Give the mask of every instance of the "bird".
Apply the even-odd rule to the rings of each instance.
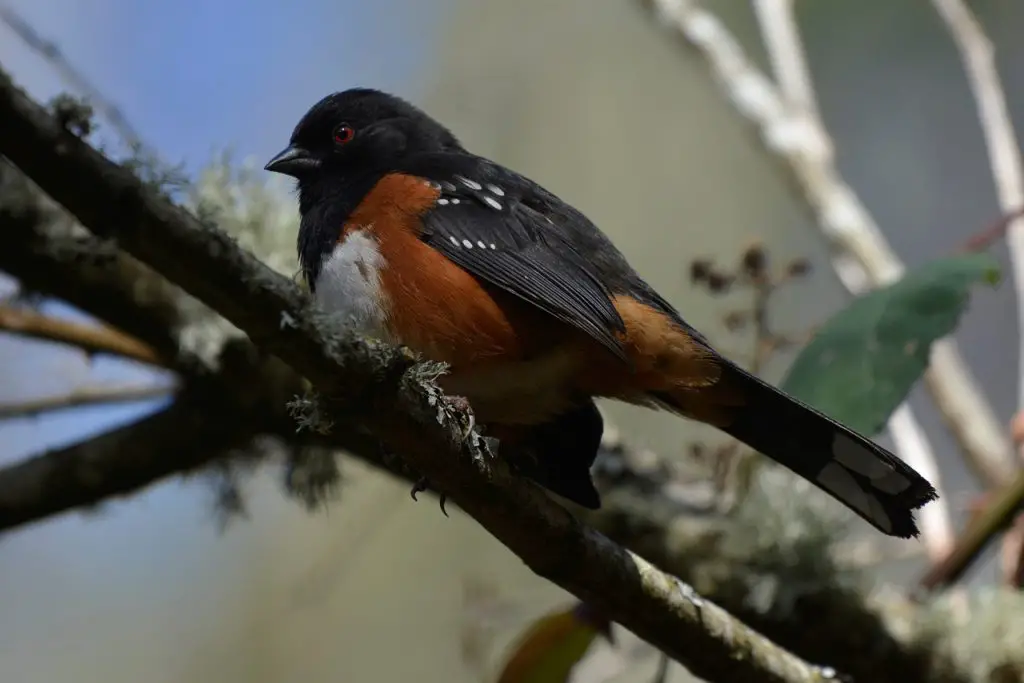
[[[354,87],[327,95],[311,106],[294,127],[286,147],[264,166],[267,171],[291,176],[296,182],[299,217],[297,248],[301,274],[314,301],[341,330],[408,348],[425,358],[448,365],[438,384],[446,394],[467,401],[475,420],[503,450],[526,454],[512,460],[516,471],[557,495],[590,510],[601,506],[591,473],[605,426],[595,399],[609,399],[668,412],[715,427],[816,485],[884,534],[907,539],[919,535],[913,512],[938,496],[932,484],[891,452],[747,371],[721,354],[636,272],[612,241],[582,212],[525,175],[466,149],[451,130],[405,98],[369,87]]]

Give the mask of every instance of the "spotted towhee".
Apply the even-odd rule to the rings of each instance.
[[[604,428],[593,397],[606,397],[666,410],[715,426],[819,486],[884,533],[901,537],[917,535],[913,511],[937,496],[929,482],[888,451],[765,383],[722,356],[634,271],[610,240],[579,211],[528,178],[466,150],[449,130],[406,101],[372,89],[353,89],[324,98],[309,110],[295,128],[288,147],[270,161],[265,168],[297,178],[301,218],[298,245],[303,274],[318,303],[356,332],[404,345],[450,367],[439,383],[448,394],[465,397],[489,435],[533,454],[519,470],[552,491],[590,509],[600,506],[589,472]]]

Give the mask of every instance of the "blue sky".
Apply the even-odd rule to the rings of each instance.
[[[419,91],[417,69],[430,50],[444,5],[443,0],[305,1],[241,0],[149,0],[142,2],[95,0],[85,4],[74,0],[19,0],[10,4],[57,45],[127,114],[144,138],[172,161],[183,160],[193,169],[215,150],[229,145],[240,153],[266,156],[279,148],[302,111],[325,93],[359,84],[394,89],[415,98]],[[6,29],[0,40],[0,56],[32,90],[49,95],[59,86],[48,66],[30,55]]]
[[[443,11],[443,0],[306,1],[240,0],[90,0],[7,1],[46,38],[52,41],[128,118],[147,143],[167,161],[195,172],[219,150],[230,148],[238,160],[251,155],[264,160],[283,146],[300,114],[323,94],[355,85],[372,85],[417,98]],[[174,595],[151,592],[154,582],[198,580],[216,543],[222,559],[232,552],[223,547],[253,539],[241,524],[231,543],[218,536],[210,519],[209,492],[200,486],[172,483],[155,488],[127,503],[114,503],[97,519],[72,514],[4,538],[0,546],[0,654],[6,676],[25,681],[61,679],[59,664],[41,665],[35,649],[45,640],[51,647],[66,638],[82,647],[81,625],[128,607],[164,609],[166,621],[176,618],[160,604]],[[121,381],[145,378],[145,370],[102,359],[91,367],[76,352],[0,337],[0,400],[50,395],[92,378]],[[147,405],[85,410],[0,424],[0,460],[6,462],[73,441],[156,408],[159,401]],[[5,27],[0,26],[0,64],[37,98],[46,99],[65,89],[52,67],[30,51]],[[211,596],[211,605],[224,593],[223,586],[197,581],[196,590]],[[64,315],[68,309],[59,305],[48,309]],[[181,615],[184,624],[196,615]],[[59,604],[59,610],[39,608]]]

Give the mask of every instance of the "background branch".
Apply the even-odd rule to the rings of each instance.
[[[715,14],[695,0],[640,0],[640,4],[705,57],[714,75],[739,113],[758,127],[765,147],[787,165],[814,211],[819,228],[834,250],[833,265],[847,289],[854,293],[899,279],[905,267],[889,246],[870,214],[835,168],[827,133],[791,107],[775,86],[747,57],[741,46]],[[925,373],[925,381],[941,414],[962,447],[973,470],[987,485],[1008,480],[1016,471],[1011,446],[995,414],[963,362],[952,338],[934,343],[929,369]]]
[[[46,315],[33,311],[0,304],[0,331],[42,340],[61,343],[79,348],[88,354],[107,353],[154,365],[162,365],[166,363],[152,348],[140,341],[112,328],[101,325],[77,323]]]
[[[0,158],[0,229],[3,235],[4,248],[0,250],[0,269],[16,277],[24,288],[49,293],[96,317],[153,348],[162,357],[172,359],[178,365],[187,360],[180,357],[180,333],[189,321],[183,292],[147,267],[121,252],[113,245],[71,228],[68,219],[26,179],[4,160]]]
[[[947,554],[932,566],[920,581],[920,587],[925,591],[933,591],[953,585],[970,567],[977,559],[986,546],[1002,532],[1006,530],[1020,513],[1024,500],[1024,470],[1015,479],[992,496],[985,507],[975,518]]]
[[[995,61],[994,48],[977,19],[963,0],[931,0],[951,35],[963,61],[968,82],[974,96],[1002,214],[1012,215],[1024,208],[1024,171],[1018,142]],[[1015,214],[1006,227],[1006,238],[1014,277],[1016,301],[1018,306],[1018,335],[1020,346],[1018,350],[1018,406],[1024,405],[1024,219]]]
[[[7,419],[29,417],[40,413],[83,406],[136,401],[164,397],[175,391],[173,386],[152,385],[136,387],[94,387],[77,389],[62,395],[0,404],[0,420]]]
[[[144,143],[121,109],[105,98],[100,90],[64,56],[58,45],[46,39],[35,30],[32,25],[6,4],[0,4],[0,20],[6,25],[32,50],[50,62],[61,76],[68,84],[88,97],[93,106],[97,107],[129,147],[138,150],[143,149]]]
[[[111,431],[85,442],[45,453],[0,470],[0,529],[10,529],[69,509],[88,508],[118,496],[136,493],[143,487],[168,475],[188,473],[206,465],[226,451],[244,446],[249,435],[238,431],[237,426],[216,402],[217,394],[203,396],[192,394],[176,401],[174,405],[132,424]],[[221,419],[209,419],[218,413],[222,414]]]

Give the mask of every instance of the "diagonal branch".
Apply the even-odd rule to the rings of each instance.
[[[178,331],[187,322],[180,303],[184,297],[182,291],[142,264],[92,236],[72,236],[57,226],[62,220],[55,208],[48,206],[37,189],[5,161],[0,158],[0,231],[5,245],[0,251],[0,269],[17,278],[25,288],[47,292],[69,303],[150,346],[161,356],[180,361]]]
[[[41,413],[85,406],[129,402],[164,397],[174,392],[174,387],[154,384],[145,386],[107,387],[98,387],[77,389],[62,395],[0,404],[0,420],[33,416]]]
[[[82,74],[63,53],[58,45],[40,35],[30,23],[8,6],[0,4],[0,20],[5,24],[30,48],[52,64],[61,75],[63,79],[73,87],[86,94],[93,106],[99,109],[128,146],[135,149],[143,149],[144,145],[140,137],[120,108],[108,101],[83,73]]]
[[[987,545],[991,542],[1003,531],[1012,525],[1013,520],[1019,515],[1024,504],[1024,470],[1014,480],[989,496],[986,507],[972,520],[946,556],[935,562],[920,580],[920,589],[924,592],[936,591],[954,584],[976,561]]]
[[[82,324],[49,316],[33,311],[0,305],[0,330],[25,337],[61,343],[77,347],[88,354],[107,353],[153,365],[162,365],[166,363],[153,349],[139,340],[110,327],[92,324]]]
[[[416,363],[408,353],[381,344],[328,335],[305,306],[307,300],[297,286],[241,250],[223,233],[176,208],[60,126],[4,76],[0,74],[0,151],[94,232],[115,239],[124,248],[222,314],[264,348],[290,364],[332,400],[319,402],[335,425],[359,425],[380,436],[387,447],[425,475],[535,571],[603,611],[704,678],[737,681],[814,681],[833,674],[811,666],[761,637],[714,606],[697,598],[680,582],[583,525],[529,482],[511,475],[502,462],[492,457],[478,435],[466,431],[468,416],[451,405],[434,384],[438,368]]]
[[[0,470],[0,528],[11,529],[67,509],[93,506],[116,496],[136,493],[140,487],[166,476],[194,471],[210,462],[225,450],[244,446],[251,435],[238,431],[236,421],[208,419],[219,408],[203,396],[189,396],[178,400],[175,404],[137,422],[111,431],[85,442],[42,454]]]
[[[56,451],[36,455],[0,470],[0,531],[6,531],[56,515],[98,504],[108,497],[134,494],[165,478],[182,475],[244,454],[258,436],[274,436],[293,449],[323,445],[323,440],[310,435],[297,435],[295,421],[286,404],[303,389],[303,382],[293,371],[275,358],[260,354],[245,340],[232,340],[220,351],[218,371],[189,377],[171,406],[142,421]],[[336,440],[347,448],[369,454],[368,458],[387,470],[389,465],[380,459],[375,443],[355,433],[345,433]],[[169,388],[156,387],[149,391],[167,393]],[[160,427],[145,426],[155,420]]]

